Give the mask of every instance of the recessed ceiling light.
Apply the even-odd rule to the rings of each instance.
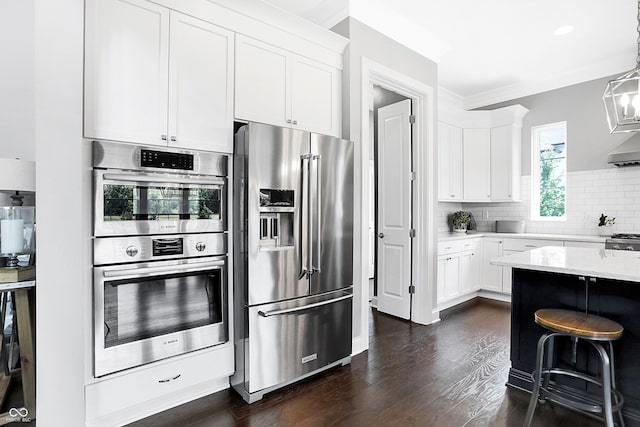
[[[565,25],[558,28],[554,31],[554,35],[556,35],[558,36],[567,34],[573,31],[574,27],[570,25]]]

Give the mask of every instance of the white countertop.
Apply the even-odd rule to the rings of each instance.
[[[492,259],[491,264],[516,268],[543,271],[627,281],[640,282],[640,253],[632,251],[614,250],[590,248],[560,247],[545,246],[528,251],[521,252]]]
[[[506,233],[484,232],[474,232],[467,233],[447,232],[438,234],[438,241],[444,241],[482,237],[497,237],[523,239],[545,239],[550,240],[573,241],[585,242],[604,243],[606,237],[587,235],[572,235],[552,234],[530,233]]]

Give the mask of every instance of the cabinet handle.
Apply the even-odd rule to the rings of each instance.
[[[178,375],[164,379],[158,380],[159,383],[167,383],[175,380],[181,377],[181,374],[178,374]]]
[[[286,122],[286,123],[291,124],[292,122],[292,120],[291,119],[287,119]]]
[[[455,198],[455,195],[451,194],[453,195],[450,195],[450,197]]]
[[[293,124],[296,125],[298,124],[297,120],[293,120]]]
[[[161,135],[161,139],[164,141],[168,140],[167,139],[167,135],[163,135],[165,134]]]
[[[171,141],[175,142],[176,140],[176,136],[171,136]]]
[[[580,281],[584,281],[587,279],[583,276],[579,276],[578,279]]]
[[[537,248],[537,246],[533,245],[525,245],[525,247],[530,248]]]

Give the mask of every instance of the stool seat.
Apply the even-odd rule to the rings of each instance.
[[[613,342],[622,336],[624,329],[619,323],[606,318],[581,312],[559,309],[540,309],[535,312],[534,321],[548,330],[538,341],[536,356],[536,367],[532,374],[533,390],[523,426],[530,427],[537,402],[543,403],[548,400],[581,412],[601,413],[607,426],[614,427],[613,413],[619,416],[620,426],[624,427],[624,419],[622,413],[624,398],[616,388]],[[579,341],[585,343],[595,351],[600,366],[597,374],[592,374],[586,369],[578,369],[576,356]],[[568,337],[572,343],[572,357],[570,366],[554,363],[554,355],[555,341]],[[585,382],[600,389],[601,393],[599,397],[582,386],[578,387],[561,381],[556,381],[561,377],[567,377]]]
[[[594,340],[616,340],[622,336],[624,329],[619,323],[600,316],[574,311],[559,309],[540,309],[535,312],[535,322],[549,329],[583,338]]]

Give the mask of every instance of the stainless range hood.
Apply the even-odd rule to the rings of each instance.
[[[611,151],[608,153],[608,163],[617,166],[621,166],[640,165],[640,132],[639,132]]]

